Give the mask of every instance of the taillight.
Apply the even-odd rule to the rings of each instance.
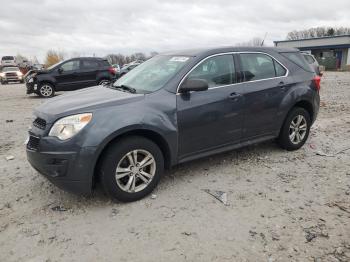
[[[116,73],[116,69],[113,67],[109,67],[108,69],[109,73],[113,74],[114,76]]]
[[[321,81],[321,77],[317,75],[316,74],[312,80],[317,91],[319,92],[321,87],[320,83]]]

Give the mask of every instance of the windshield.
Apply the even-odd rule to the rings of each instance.
[[[14,57],[12,56],[6,56],[2,57],[2,59],[3,61],[8,60],[14,60]]]
[[[61,61],[53,65],[51,65],[51,66],[46,69],[49,70],[50,70],[54,68],[60,64],[64,62],[65,61]]]
[[[4,67],[2,71],[4,72],[15,71],[20,71],[18,67]]]
[[[133,88],[138,93],[150,93],[156,91],[160,89],[174,76],[186,65],[190,58],[186,56],[180,56],[158,55],[139,65],[131,71],[116,81],[113,85],[113,87],[120,87],[125,86]]]

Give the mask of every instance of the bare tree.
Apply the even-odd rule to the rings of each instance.
[[[62,52],[57,51],[53,50],[49,50],[46,55],[45,62],[46,67],[48,67],[57,63],[63,60],[64,58],[64,56]]]
[[[246,42],[242,42],[237,44],[239,46],[262,46],[266,45],[264,43],[264,39],[263,39],[259,37],[255,37],[250,40]]]
[[[350,28],[342,27],[314,27],[316,28],[312,28],[301,30],[296,30],[292,31],[287,34],[287,40],[294,40],[310,38],[340,35],[346,35],[350,34]]]

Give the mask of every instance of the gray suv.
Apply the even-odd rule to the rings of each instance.
[[[280,146],[287,150],[295,150],[303,146],[309,134],[310,127],[315,120],[319,109],[319,98],[320,79],[309,66],[300,52],[294,49],[228,47],[224,48],[171,52],[156,56],[140,65],[111,85],[93,87],[56,97],[36,108],[34,112],[34,121],[29,133],[27,145],[27,157],[32,166],[59,187],[76,193],[87,194],[91,193],[95,183],[99,181],[107,193],[114,199],[122,201],[135,201],[147,195],[156,187],[165,169],[180,163],[264,141],[276,138]]]

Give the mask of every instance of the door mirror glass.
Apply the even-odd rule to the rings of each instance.
[[[184,82],[181,86],[179,92],[182,93],[186,93],[192,91],[203,91],[208,90],[209,86],[207,81],[202,79],[188,79],[184,81]]]

